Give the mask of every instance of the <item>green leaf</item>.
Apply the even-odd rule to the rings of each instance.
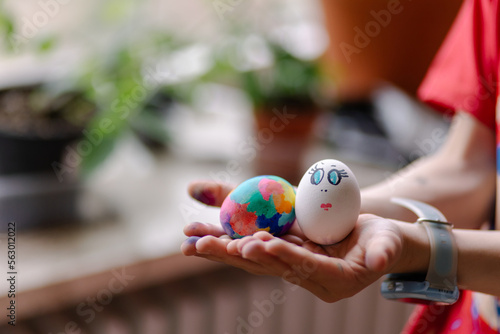
[[[38,45],[38,51],[45,53],[53,50],[57,43],[57,38],[54,36],[49,36],[40,41]]]
[[[103,2],[103,7],[101,11],[101,15],[104,20],[110,22],[117,22],[123,20],[133,13],[133,12],[136,7],[136,2],[129,0],[108,0]]]
[[[247,93],[254,104],[254,105],[259,106],[265,101],[265,94],[259,82],[258,77],[255,72],[250,71],[248,72],[243,72],[242,74],[243,88]]]
[[[15,32],[15,27],[13,19],[9,17],[7,13],[3,7],[3,5],[0,1],[0,33],[3,33],[5,42],[6,48],[9,51],[14,51],[14,46],[12,42]]]
[[[107,135],[102,137],[101,141],[94,140],[94,144],[88,138],[82,138],[81,141],[86,141],[90,145],[92,145],[92,149],[89,154],[83,157],[81,165],[81,172],[83,177],[86,178],[90,176],[109,156],[113,150],[117,142],[121,135],[113,134],[115,135]],[[88,133],[92,133],[90,129]]]
[[[131,126],[135,130],[142,134],[161,143],[166,144],[170,141],[171,138],[168,132],[163,125],[163,119],[157,113],[146,110],[140,113],[140,114],[133,118]]]

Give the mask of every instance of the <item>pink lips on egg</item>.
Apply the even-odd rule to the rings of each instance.
[[[325,210],[326,211],[328,211],[330,207],[331,209],[332,205],[331,203],[323,203],[322,205],[321,203],[321,208]]]

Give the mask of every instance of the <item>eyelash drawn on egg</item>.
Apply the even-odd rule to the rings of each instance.
[[[311,174],[310,182],[314,185],[318,185],[322,180],[324,176],[324,170],[323,168],[319,168],[317,164],[307,173]],[[318,172],[320,173],[319,180],[316,175]]]
[[[318,165],[318,164],[315,165],[310,169],[308,173],[311,174],[315,174],[313,173],[320,169],[321,169],[323,168],[319,168]]]
[[[341,182],[342,178],[346,178],[349,177],[348,173],[343,169],[339,170],[334,168],[328,172],[328,181],[333,185],[337,185]],[[335,167],[335,165],[331,165],[334,167]],[[334,176],[333,180],[332,177],[332,176]]]

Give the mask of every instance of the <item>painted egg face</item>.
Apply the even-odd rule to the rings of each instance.
[[[313,164],[302,178],[297,188],[296,203],[296,210],[297,222],[305,235],[313,242],[324,245],[334,244],[345,238],[353,229],[360,211],[360,192],[358,183],[352,171],[343,163],[337,160],[327,159]]]
[[[267,231],[273,235],[278,236],[287,232],[292,225],[295,219],[295,191],[291,184],[282,178],[275,176],[257,176],[242,183],[231,192],[226,198],[221,206],[220,217],[221,224],[225,232],[232,238],[240,238],[244,236],[251,235],[258,231]]]

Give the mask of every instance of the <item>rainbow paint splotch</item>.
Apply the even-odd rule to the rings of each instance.
[[[295,191],[291,184],[284,179],[276,176],[264,175],[266,176],[259,176],[246,180],[233,190],[226,198],[221,206],[220,217],[221,224],[226,233],[232,238],[240,238],[244,236],[251,235],[258,231],[267,231],[273,235],[278,236],[286,233],[293,223],[295,219]]]

